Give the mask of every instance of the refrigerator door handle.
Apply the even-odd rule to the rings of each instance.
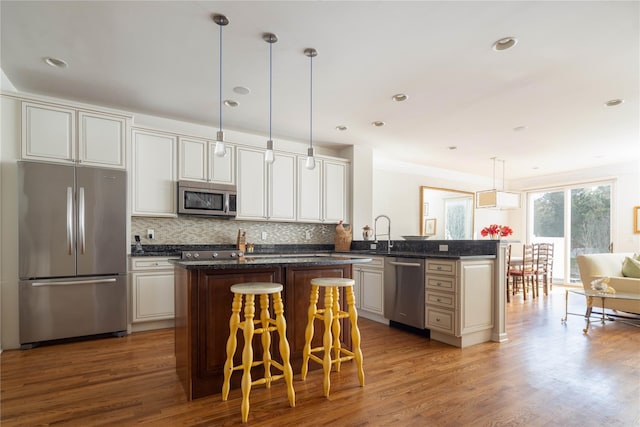
[[[67,187],[67,246],[68,254],[71,255],[73,254],[73,191],[72,187]]]
[[[34,282],[30,285],[34,287],[51,286],[75,285],[82,284],[92,284],[107,283],[111,283],[116,282],[116,278],[110,278],[106,279],[88,280],[74,281],[52,282]]]
[[[80,187],[79,192],[79,241],[80,247],[79,249],[81,254],[85,254],[85,196],[84,187]]]

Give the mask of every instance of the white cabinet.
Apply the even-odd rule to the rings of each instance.
[[[132,172],[131,176],[132,194],[132,216],[176,216],[177,191],[176,176],[176,149],[177,139],[175,135],[140,129],[133,129],[132,147]]]
[[[371,263],[353,264],[353,276],[355,280],[354,291],[359,316],[384,323],[389,323],[384,317],[384,307],[383,303],[384,289],[384,257],[376,257],[374,256]]]
[[[235,184],[235,146],[227,143],[225,145],[225,156],[221,157],[215,155],[215,142],[209,141],[208,144],[208,155],[209,159],[208,166],[208,174],[210,182],[214,182],[228,184]]]
[[[235,183],[235,146],[226,143],[225,152],[225,156],[221,157],[215,156],[215,142],[202,139],[186,137],[181,136],[178,143],[179,149],[179,154],[178,158],[179,162],[178,173],[180,180],[188,180],[229,184]]]
[[[460,347],[471,345],[490,340],[493,325],[494,275],[494,260],[458,260],[426,259],[425,293],[425,316],[426,326],[430,331],[432,339]]]
[[[322,169],[317,161],[315,169],[310,170],[305,168],[305,157],[298,157],[297,179],[298,189],[298,202],[297,217],[299,221],[306,222],[322,222],[322,174]]]
[[[296,221],[296,156],[292,154],[287,154],[278,152],[275,156],[275,161],[268,168],[268,219],[282,221]]]
[[[342,220],[347,224],[349,221],[349,210],[348,165],[347,163],[328,160],[322,160],[323,172],[323,189],[322,194],[323,216],[323,222],[336,223]]]
[[[307,158],[298,156],[297,190],[298,198],[298,220],[302,222],[318,222],[337,223],[342,219],[345,223],[349,223],[349,163],[330,159],[317,159],[316,166],[313,170],[306,169],[304,165]]]
[[[179,164],[178,171],[180,180],[190,180],[206,182],[208,180],[207,165],[207,161],[208,141],[204,140],[179,137],[179,157],[178,155]]]
[[[263,152],[259,150],[250,148],[238,147],[237,152],[238,173],[237,174],[238,197],[237,202],[237,217],[240,219],[250,219],[254,220],[267,218],[267,205],[266,201],[267,189],[267,170]]]
[[[95,166],[124,169],[126,165],[125,155],[126,151],[126,137],[128,118],[124,117],[75,109],[30,102],[22,102],[22,158],[26,159],[67,163],[78,163]]]
[[[292,221],[296,219],[295,203],[296,191],[296,155],[276,152],[274,164],[267,165],[264,161],[264,150],[238,147],[237,151],[238,165],[238,175],[237,179],[238,191],[238,219]]]
[[[168,261],[170,257],[131,257],[131,292],[132,324],[157,321],[155,325],[146,325],[138,326],[136,330],[151,329],[158,327],[166,327],[172,323],[166,321],[174,319],[174,266]]]

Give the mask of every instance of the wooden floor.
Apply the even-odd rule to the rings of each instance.
[[[585,426],[640,426],[640,328],[619,322],[595,323],[588,335],[583,335],[584,318],[570,315],[566,326],[559,321],[564,314],[564,291],[557,285],[550,296],[524,302],[518,295],[508,306],[508,342],[482,344],[464,349],[459,349],[360,318],[366,385],[359,388],[353,361],[343,365],[342,372],[332,374],[331,396],[327,399],[322,396],[321,371],[312,371],[304,383],[296,373],[294,384],[298,406],[289,409],[284,385],[276,382],[270,390],[257,386],[252,391],[248,425],[263,426]],[[5,351],[1,356],[1,426],[69,425],[76,426],[110,425],[197,426],[240,426],[240,390],[232,390],[228,402],[221,402],[219,394],[190,402],[186,400],[174,370],[172,329],[138,333],[124,338],[112,338],[22,350]],[[584,299],[572,294],[570,310],[583,313]]]

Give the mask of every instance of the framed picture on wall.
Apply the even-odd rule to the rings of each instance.
[[[640,233],[640,206],[635,206],[634,209],[634,233]]]
[[[424,235],[435,235],[436,233],[436,221],[435,217],[430,219],[425,219],[424,224]]]

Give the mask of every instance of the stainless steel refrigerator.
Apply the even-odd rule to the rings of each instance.
[[[112,333],[124,335],[127,329],[126,222],[127,177],[125,171],[109,169],[30,162],[18,162],[19,208],[19,293],[20,341],[22,348],[28,348],[39,342],[75,337]]]

